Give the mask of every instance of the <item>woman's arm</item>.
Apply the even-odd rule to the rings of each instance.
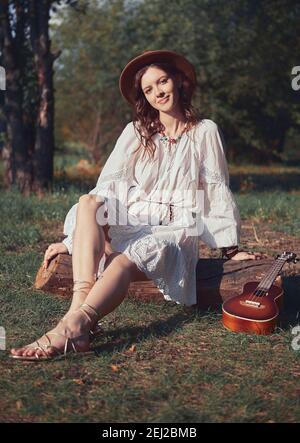
[[[229,187],[229,177],[227,163],[224,151],[224,140],[220,133],[217,125],[211,120],[205,120],[203,133],[199,141],[200,157],[200,163],[198,184],[198,188],[203,191],[203,223],[204,229],[200,238],[209,246],[213,248],[231,248],[235,247],[239,244],[241,223],[239,213],[235,199]]]
[[[222,257],[229,259],[238,260],[257,259],[266,257],[267,256],[258,252],[250,253],[239,249],[239,245],[241,226],[241,222],[238,208],[233,195],[229,187],[229,179],[228,168],[225,153],[225,144],[224,139],[217,125],[212,120],[206,120],[206,126],[201,145],[201,164],[199,174],[199,188],[204,191],[204,230],[201,238],[205,243],[214,248],[220,248]]]
[[[118,196],[118,191],[122,182],[130,183],[132,179],[132,151],[137,148],[139,142],[132,122],[129,122],[119,137],[114,148],[103,167],[96,184],[95,188],[90,191],[89,194],[98,195],[105,198],[104,208],[100,210],[108,213],[108,203],[107,198],[110,196]],[[78,203],[75,203],[68,212],[64,222],[64,233],[67,237],[62,241],[67,248],[70,255],[72,253],[73,234],[76,224],[76,219]],[[107,243],[107,250],[109,250],[109,246]],[[107,241],[109,240],[107,236]]]

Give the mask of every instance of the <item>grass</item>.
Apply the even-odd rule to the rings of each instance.
[[[300,236],[300,193],[296,192],[284,192],[280,191],[268,192],[262,192],[253,191],[245,194],[237,194],[237,202],[240,209],[241,217],[245,219],[250,219],[257,223],[266,222],[271,223],[269,227],[275,230],[289,234]]]
[[[199,312],[168,302],[154,303],[128,299],[103,320],[104,333],[95,343],[97,356],[30,364],[8,360],[6,352],[0,351],[1,376],[0,381],[0,420],[14,422],[164,422],[181,423],[204,422],[298,422],[300,418],[299,352],[292,349],[292,324],[278,329],[274,334],[264,337],[230,333],[222,327],[220,311],[214,312],[209,311]],[[69,301],[33,289],[33,282],[46,245],[62,238],[63,221],[67,211],[80,195],[93,187],[93,180],[78,184],[74,175],[71,186],[67,177],[57,174],[54,191],[43,199],[35,197],[22,198],[17,192],[0,194],[1,213],[0,296],[0,325],[5,327],[7,336],[7,349],[32,341],[54,325],[69,305]],[[281,183],[275,171],[273,188],[261,187],[266,173],[261,175],[256,188],[247,189],[245,185],[235,191],[242,217],[258,226],[268,222],[268,228],[300,237],[299,188],[291,188],[292,179],[286,188],[277,184]],[[230,172],[237,183],[244,183],[242,176],[248,173],[237,169]],[[299,169],[292,172],[299,175]]]

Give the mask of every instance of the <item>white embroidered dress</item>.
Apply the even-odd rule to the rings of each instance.
[[[233,196],[229,188],[228,170],[221,136],[217,126],[212,120],[203,119],[191,130],[185,133],[177,144],[168,149],[157,134],[153,137],[156,147],[153,161],[148,155],[142,158],[142,149],[137,153],[133,153],[139,145],[138,135],[132,121],[125,127],[101,172],[95,188],[89,193],[100,195],[105,198],[105,204],[97,210],[97,220],[100,225],[108,212],[109,235],[113,250],[125,254],[149,278],[153,281],[166,299],[189,306],[196,304],[196,266],[199,256],[199,238],[213,248],[232,246],[239,244],[240,224],[239,213]],[[72,253],[72,237],[76,222],[77,203],[71,208],[66,217],[64,225],[65,243],[70,254]],[[202,191],[202,204],[200,213],[197,203],[183,205],[182,191]],[[104,254],[99,264],[98,277],[103,272],[106,257]],[[195,222],[196,212],[198,222],[197,229],[191,230],[191,220]],[[173,205],[173,216],[170,222],[170,200]]]

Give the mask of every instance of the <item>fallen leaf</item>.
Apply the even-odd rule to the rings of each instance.
[[[79,385],[84,385],[85,383],[85,381],[81,379],[73,379],[73,382]]]
[[[111,367],[112,371],[117,372],[119,369],[120,368],[116,365],[111,365]]]
[[[19,410],[23,407],[23,404],[21,400],[17,400],[16,403],[16,409]]]
[[[132,345],[129,350],[129,352],[133,352],[131,353],[136,352],[136,348],[137,349],[136,345]]]

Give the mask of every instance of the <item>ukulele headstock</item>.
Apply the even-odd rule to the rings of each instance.
[[[298,255],[293,252],[284,251],[283,253],[277,255],[276,258],[277,259],[286,260],[284,261],[289,262],[293,261],[295,264],[299,259],[296,258],[297,256]]]

